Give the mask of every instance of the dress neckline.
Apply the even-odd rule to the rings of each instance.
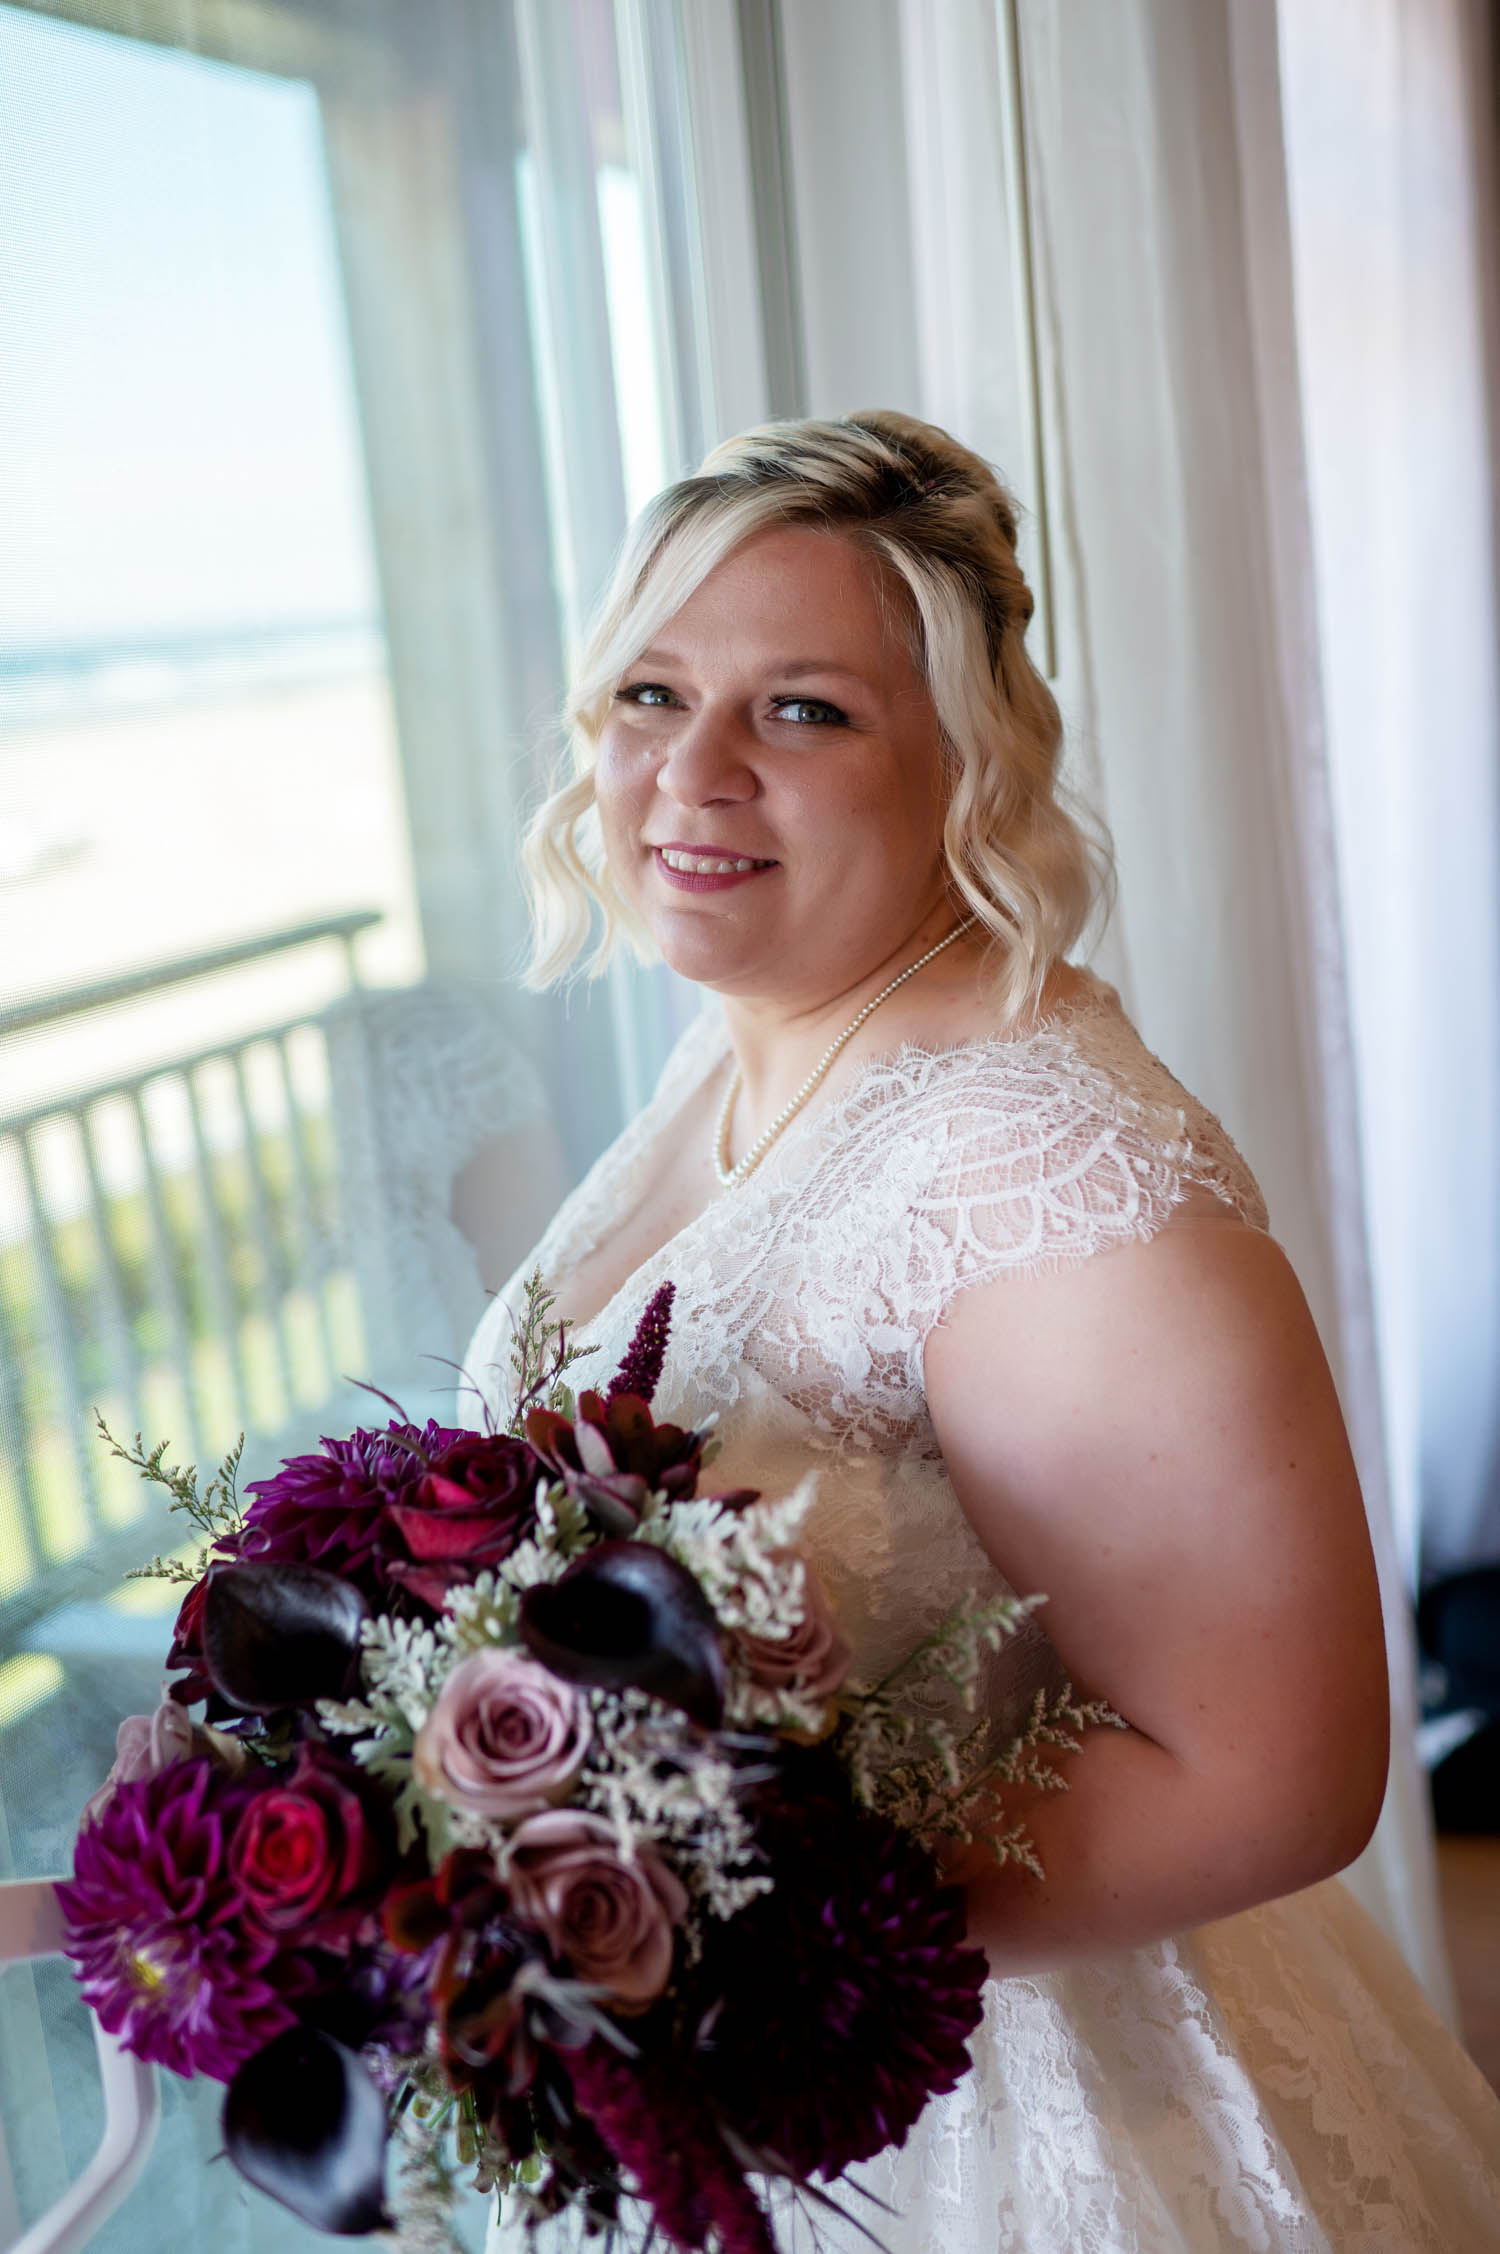
[[[945,1044],[906,1038],[890,1049],[867,1056],[851,1068],[847,1082],[822,1105],[803,1111],[784,1131],[777,1146],[784,1151],[809,1126],[853,1109],[866,1081],[881,1073],[898,1071],[904,1066],[996,1050],[1020,1051],[1069,1022],[1119,1004],[1118,990],[1087,967],[1073,966],[1084,983],[1079,991],[1055,1003],[1050,1010],[1022,1033],[974,1034]],[[726,1027],[720,1014],[715,1021],[716,1043],[707,1067],[694,1078],[670,1117],[678,1117],[687,1102],[704,1086],[710,1072],[730,1051]]]
[[[746,1211],[756,1200],[788,1187],[785,1153],[797,1149],[811,1128],[849,1118],[874,1077],[922,1064],[935,1065],[952,1058],[999,1050],[1015,1054],[1079,1019],[1100,1014],[1120,1003],[1116,988],[1084,966],[1080,990],[1059,1002],[1024,1033],[983,1034],[933,1046],[911,1038],[858,1062],[845,1086],[825,1104],[795,1118],[779,1140],[776,1166],[759,1171],[736,1190],[724,1190],[631,1270],[594,1316],[578,1323],[562,1308],[573,1332],[602,1331],[628,1293],[638,1292],[641,1313],[651,1292],[639,1293],[640,1282],[706,1223],[730,1210]],[[650,1119],[650,1132],[629,1152],[628,1167],[637,1167],[732,1051],[722,1014],[703,1013],[714,1034],[701,1066],[677,1093],[677,1101],[659,1118],[650,1118],[656,1106],[652,1101],[637,1118],[643,1123]],[[660,1274],[649,1288],[659,1288]]]

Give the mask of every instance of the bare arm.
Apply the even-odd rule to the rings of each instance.
[[[970,1885],[971,1924],[1000,1974],[1036,1970],[1144,1942],[1306,1885],[1347,1863],[1368,1838],[1381,1804],[1387,1759],[1387,1676],[1378,1596],[1360,1495],[1331,1378],[1299,1286],[1278,1246],[1249,1228],[1186,1225],[1050,1276],[998,1283],[961,1295],[926,1345],[928,1407],[957,1493],[984,1546],[1015,1589],[1047,1592],[1044,1623],[1079,1688],[1109,1701],[1131,1728],[1089,1733],[1082,1754],[1066,1759],[1067,1793],[1029,1796],[1023,1808],[1048,1876],[1042,1881],[971,1848],[957,1868]]]

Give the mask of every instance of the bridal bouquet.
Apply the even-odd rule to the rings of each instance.
[[[998,1750],[931,1695],[937,1683],[973,1697],[981,1656],[1017,1626],[1026,1601],[967,1602],[878,1686],[851,1685],[849,1648],[797,1540],[813,1494],[701,1493],[711,1435],[652,1418],[673,1289],[655,1295],[608,1390],[572,1397],[563,1376],[575,1355],[536,1278],[515,1341],[517,1408],[509,1430],[472,1432],[397,1419],[290,1460],[237,1503],[233,1455],[203,1494],[157,1450],[122,1449],[209,1537],[199,1568],[153,1564],[189,1581],[167,1663],[177,1676],[156,1715],[123,1723],[113,1774],[87,1808],[63,1901],[69,1956],[98,2018],[140,2057],[225,2083],[224,2144],[241,2172],[317,2228],[350,2235],[388,2227],[387,2146],[400,2160],[399,2223],[413,2246],[441,2246],[459,2168],[533,2226],[568,2212],[591,2234],[635,2220],[682,2249],[775,2254],[771,2209],[780,2196],[822,2202],[849,2167],[902,2140],[924,2106],[965,2072],[986,1961],[964,1942],[962,1895],[939,1882],[933,1847],[985,1828],[1002,1855],[1029,1856],[1024,1835],[993,1820],[999,1784],[1054,1779],[1043,1748],[1072,1745],[1094,1709],[1038,1702],[1027,1732]]]

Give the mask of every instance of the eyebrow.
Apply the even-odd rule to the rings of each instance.
[[[791,681],[814,675],[835,675],[866,686],[871,686],[866,676],[830,660],[805,657],[787,661],[778,661],[768,669],[781,679]],[[679,654],[669,649],[657,646],[641,652],[634,662],[637,666],[650,663],[681,665],[684,661]]]

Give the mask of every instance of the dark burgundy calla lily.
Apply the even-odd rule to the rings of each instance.
[[[387,2132],[386,2102],[352,2050],[311,2027],[297,2027],[278,2037],[248,2060],[229,2087],[223,2113],[223,2135],[229,2157],[242,2175],[316,2229],[338,2235],[356,2235],[393,2227],[383,2199]]]
[[[312,1566],[240,1563],[216,1568],[208,1575],[202,1612],[202,1645],[206,1670],[219,1694],[245,1712],[268,1712],[346,1696],[357,1681],[361,1626],[369,1613],[365,1598],[351,1582]]]
[[[540,1958],[545,1945],[540,1935],[518,1924],[488,1850],[460,1849],[449,1855],[434,1875],[391,1890],[382,1913],[386,1937],[392,1949],[424,1963],[426,1996],[436,2025],[444,2068],[455,2089],[473,2089],[490,2109],[492,2125],[517,2158],[524,2158],[531,2144],[519,2142],[523,2119],[513,2105],[531,2082],[538,2064],[537,2045],[529,2022],[528,1999],[516,1976],[529,1959]]]
[[[536,1658],[566,1681],[603,1688],[637,1687],[675,1706],[706,1727],[717,1728],[723,1715],[725,1662],[713,1608],[694,1575],[663,1551],[645,1542],[609,1538],[586,1550],[556,1582],[533,1585],[521,1599],[520,1624],[523,1640]]]

